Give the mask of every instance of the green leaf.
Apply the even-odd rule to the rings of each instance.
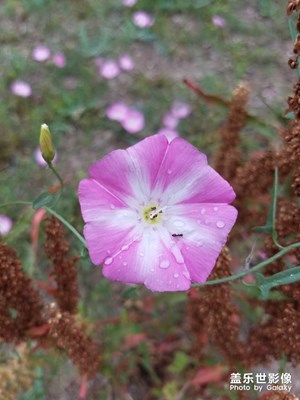
[[[138,288],[137,286],[133,286],[125,289],[122,294],[122,299],[126,300],[129,299],[137,299],[138,297]]]
[[[33,201],[32,206],[34,210],[45,207],[53,208],[57,203],[60,198],[61,194],[61,191],[58,191],[54,193],[44,192],[42,193]]]
[[[275,274],[269,277],[265,277],[262,273],[256,273],[255,276],[257,283],[257,285],[261,292],[263,299],[269,299],[269,291],[273,288],[283,285],[298,282],[300,279],[300,266],[288,269],[284,271]]]
[[[290,112],[284,115],[285,120],[286,119],[293,120],[295,119],[295,115],[294,112]]]

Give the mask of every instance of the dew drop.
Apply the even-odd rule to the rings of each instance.
[[[216,226],[219,228],[223,228],[225,225],[226,224],[222,221],[217,221]]]
[[[203,241],[199,240],[200,241],[196,242],[196,247],[200,247],[203,246]]]
[[[170,266],[170,262],[167,260],[162,261],[159,265],[160,267],[161,268],[166,269]]]
[[[127,243],[125,246],[124,244],[121,248],[122,251],[127,250],[128,250],[129,246]]]
[[[140,252],[140,257],[144,257],[144,253],[142,252]]]
[[[154,272],[154,268],[153,269],[152,267],[151,272]]]
[[[167,171],[168,172],[166,173],[170,175],[172,172],[172,170],[168,169]]]
[[[111,264],[113,262],[113,258],[111,257],[109,257],[105,259],[104,264],[107,265]]]
[[[184,227],[185,223],[183,221],[179,220],[175,220],[174,222],[173,220],[173,225],[177,227]]]
[[[201,213],[203,216],[206,212],[206,209],[204,208],[202,210],[201,208]]]
[[[177,274],[176,272],[174,275],[174,278],[178,278],[179,276],[178,272]]]
[[[121,264],[123,264],[123,266],[127,266],[128,263],[125,261]]]
[[[115,205],[113,204],[111,204],[110,207],[111,209],[115,209]]]
[[[107,250],[107,254],[110,254],[112,252],[109,250]]]
[[[177,290],[180,286],[178,283],[176,286]]]
[[[180,264],[184,263],[184,260],[180,250],[175,244],[173,247],[172,245],[171,251],[172,253],[175,258],[176,262]]]
[[[214,207],[214,211],[218,211],[218,207]]]

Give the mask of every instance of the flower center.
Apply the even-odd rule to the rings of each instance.
[[[156,204],[150,204],[142,210],[142,216],[145,222],[149,223],[150,224],[156,224],[160,222],[163,211],[163,210],[159,208]]]

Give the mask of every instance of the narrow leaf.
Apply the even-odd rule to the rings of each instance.
[[[45,207],[53,208],[57,203],[60,197],[61,193],[61,191],[60,191],[53,193],[45,192],[41,193],[33,202],[32,206],[34,210]]]

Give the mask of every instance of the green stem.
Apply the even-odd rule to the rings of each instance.
[[[48,165],[51,170],[57,178],[58,179],[60,183],[62,188],[63,188],[64,184],[63,180],[60,175],[55,168],[52,163],[49,163]]]
[[[266,260],[265,260],[258,264],[254,267],[250,269],[231,276],[213,280],[200,284],[194,284],[191,286],[195,287],[199,287],[218,284],[223,283],[234,281],[242,278],[253,273],[270,264],[280,258],[291,250],[295,249],[299,247],[300,247],[300,242],[299,242],[292,244],[284,248],[273,256]]]
[[[86,248],[86,244],[85,240],[81,234],[67,221],[59,214],[55,211],[50,208],[45,206],[46,207],[41,207],[47,210],[47,212],[53,215],[63,223],[77,238]],[[12,202],[9,202],[0,204],[0,208],[3,207],[14,205],[28,205],[32,206],[32,202],[28,201],[16,201]]]
[[[59,214],[57,212],[50,208],[46,207],[44,207],[47,211],[58,219],[73,233],[82,244],[86,247],[86,243],[85,240],[79,232],[66,220]]]

